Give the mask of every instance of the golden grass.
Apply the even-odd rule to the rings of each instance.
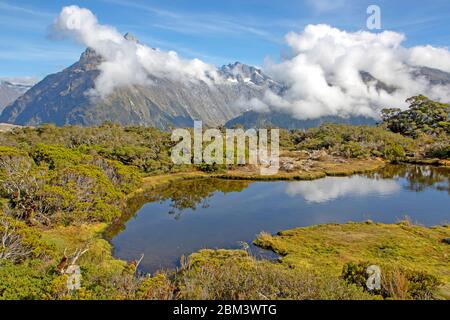
[[[120,273],[126,265],[126,262],[113,257],[111,244],[103,238],[103,234],[107,226],[106,224],[92,224],[88,225],[84,224],[79,226],[69,226],[65,227],[61,226],[42,231],[42,240],[55,248],[56,259],[59,260],[64,256],[64,251],[68,255],[73,254],[78,249],[88,249],[87,253],[80,258],[79,262],[81,267],[94,268],[100,273],[106,274],[113,273]]]
[[[248,166],[236,167],[223,173],[207,173],[199,171],[192,171],[168,174],[144,177],[142,187],[129,196],[131,197],[137,193],[170,183],[175,181],[182,180],[204,178],[208,177],[213,178],[242,180],[265,181],[288,180],[311,180],[323,178],[327,176],[343,176],[373,171],[382,168],[386,163],[380,159],[367,159],[363,160],[357,159],[346,159],[345,161],[337,162],[332,160],[326,161],[315,161],[313,167],[309,170],[297,170],[288,172],[280,170],[276,175],[261,175],[259,168]]]
[[[369,221],[365,223],[332,224],[307,227],[283,231],[274,236],[263,233],[255,240],[255,244],[263,248],[269,249],[281,255],[280,262],[287,267],[311,270],[320,273],[340,274],[344,265],[349,262],[368,262],[381,265],[394,265],[413,270],[427,272],[436,276],[445,283],[444,290],[447,297],[450,293],[450,245],[443,243],[442,239],[450,237],[450,226],[438,226],[430,228],[410,224],[406,222],[401,222],[397,224],[377,224]]]

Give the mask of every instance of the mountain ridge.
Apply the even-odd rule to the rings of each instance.
[[[284,84],[276,81],[264,73],[261,69],[238,62],[231,63],[215,69],[222,80],[211,84],[200,80],[196,82],[183,82],[148,74],[151,85],[133,85],[115,89],[113,93],[104,98],[95,97],[92,93],[95,89],[96,81],[101,72],[98,66],[104,61],[93,49],[87,48],[81,55],[78,61],[59,72],[49,75],[32,87],[21,93],[22,95],[6,107],[0,115],[0,122],[34,126],[44,123],[53,123],[59,126],[74,124],[86,126],[98,125],[106,121],[115,122],[124,125],[134,125],[151,126],[163,129],[174,127],[191,127],[194,120],[202,120],[206,126],[224,125],[228,126],[241,125],[245,127],[266,126],[276,126],[289,128],[300,127],[310,127],[325,122],[335,122],[355,124],[374,124],[375,120],[359,117],[342,118],[336,117],[327,117],[311,120],[298,120],[289,115],[274,111],[270,113],[259,113],[249,110],[247,104],[252,98],[261,99],[266,91],[270,90],[276,94],[282,95],[286,88]],[[435,85],[450,85],[450,73],[435,69],[425,67],[412,69],[412,75],[416,77],[424,77]],[[376,89],[394,93],[396,88],[385,84],[366,72],[360,72],[361,78],[365,83],[375,84]],[[128,33],[123,36],[127,41],[140,42],[134,35]]]
[[[79,61],[59,72],[46,77],[4,110],[0,117],[0,122],[4,122],[25,125],[35,125],[50,122],[61,126],[67,124],[98,125],[105,121],[112,121],[120,124],[154,126],[163,129],[172,126],[190,126],[193,120],[203,120],[207,126],[221,124],[239,115],[241,110],[235,102],[261,96],[266,89],[277,90],[282,86],[269,78],[260,70],[237,62],[218,69],[218,73],[229,81],[211,86],[201,81],[194,83],[182,83],[149,75],[149,79],[155,84],[149,86],[135,85],[116,89],[113,93],[104,99],[96,99],[89,95],[95,84],[95,80],[100,74],[98,67],[102,60],[93,50],[88,48],[81,56]],[[126,34],[127,41],[139,41],[132,35]],[[244,70],[251,74],[240,74]]]

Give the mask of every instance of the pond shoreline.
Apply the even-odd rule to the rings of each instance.
[[[261,176],[256,168],[241,167],[240,169],[228,170],[224,173],[208,173],[197,170],[142,177],[142,186],[127,195],[122,206],[122,215],[114,221],[105,229],[104,238],[108,240],[121,229],[123,223],[134,215],[134,209],[130,211],[130,203],[134,202],[133,199],[139,198],[147,192],[153,190],[158,187],[162,187],[178,181],[189,180],[212,178],[228,180],[257,181],[310,181],[324,178],[328,176],[348,176],[376,171],[386,166],[388,162],[379,158],[362,160],[356,159],[349,159],[337,161],[317,161],[317,166],[314,170],[308,171],[301,171],[281,172],[275,175],[269,176]]]
[[[141,187],[128,195],[128,199],[132,198],[135,194],[160,186],[180,180],[186,180],[208,178],[213,178],[233,180],[272,181],[309,181],[323,178],[329,176],[348,176],[376,171],[391,163],[379,158],[366,160],[348,159],[344,162],[328,161],[317,161],[318,166],[312,170],[308,171],[294,170],[296,171],[282,171],[277,174],[268,176],[260,175],[257,169],[245,170],[249,167],[243,167],[219,173],[208,173],[198,170],[163,174],[143,177],[143,183]],[[438,159],[408,159],[397,162],[401,164],[408,164],[450,167],[450,161]]]
[[[439,278],[442,283],[441,292],[442,298],[450,299],[450,273],[448,267],[450,263],[450,245],[446,244],[443,240],[450,237],[450,225],[427,227],[414,225],[407,221],[403,221],[393,224],[376,223],[369,221],[359,223],[351,222],[343,224],[326,224],[297,228],[281,231],[274,235],[262,233],[254,240],[254,244],[264,249],[273,251],[281,256],[279,263],[289,268],[309,269],[315,272],[329,272],[338,277],[345,263],[352,262],[367,262],[371,264],[386,265],[397,265],[402,268],[429,273]]]
[[[46,241],[57,244],[58,252],[63,250],[68,247],[72,250],[85,246],[89,242],[91,247],[89,261],[82,262],[87,266],[91,267],[91,261],[102,270],[113,270],[118,273],[132,266],[133,262],[118,258],[114,254],[114,249],[110,241],[108,241],[107,230],[112,225],[101,224],[76,227],[62,227],[58,229],[43,231]],[[225,178],[218,176],[221,174],[209,174],[198,171],[178,173],[143,178],[143,185],[141,189],[129,194],[128,199],[130,199],[158,187],[182,180],[214,178],[218,178],[234,180],[239,180],[238,175],[231,175]],[[364,165],[365,161],[358,160],[351,165],[358,163],[360,166],[348,166],[344,173],[343,167],[334,168],[337,170],[328,170],[325,175],[317,178],[328,176],[349,176],[360,173],[375,171],[384,167],[389,163],[382,161],[377,161],[373,162],[374,166],[369,167]],[[397,228],[395,223],[391,224],[384,224],[376,223],[372,224],[356,223],[345,223],[338,224],[338,228],[354,228],[356,233],[362,231],[362,228],[388,228],[391,226]],[[205,252],[201,250],[192,253],[192,256],[197,260],[201,259],[204,264],[213,263],[221,256],[213,254],[215,258],[210,261],[211,250]],[[321,228],[328,228],[337,224],[317,224],[309,227],[296,229]],[[280,181],[295,181],[295,172],[292,176],[279,178]],[[446,284],[444,298],[449,297],[450,287]],[[219,252],[241,252],[241,250],[219,250]],[[408,251],[410,256],[414,255],[413,251]],[[286,228],[282,233],[293,229]],[[425,232],[433,228],[424,228]],[[269,262],[278,265],[279,263]],[[319,233],[317,237],[322,237]],[[140,257],[136,255],[136,260]],[[275,252],[279,250],[271,250]],[[223,259],[224,264],[226,259]],[[414,228],[416,230],[423,230]]]
[[[243,167],[239,169],[229,170],[223,173],[206,173],[198,170],[143,177],[143,186],[128,196],[131,198],[137,193],[152,189],[155,187],[180,180],[186,180],[202,178],[214,178],[234,180],[271,181],[308,181],[323,178],[327,176],[348,176],[356,174],[365,173],[378,170],[385,166],[387,162],[380,159],[372,159],[368,160],[344,160],[347,162],[323,161],[317,161],[318,166],[309,171],[282,171],[277,174],[269,176],[264,176],[259,174],[257,169],[253,168],[249,170],[245,170],[249,167]]]
[[[179,195],[187,190],[202,190],[199,195],[206,191],[203,184],[208,183],[208,185],[215,186],[209,191],[214,193],[219,192],[225,193],[230,192],[242,192],[237,190],[233,190],[232,186],[236,187],[239,183],[250,184],[267,181],[267,179],[249,179],[248,176],[241,176],[236,174],[243,172],[233,172],[233,174],[228,173],[225,177],[223,173],[217,174],[210,174],[196,171],[196,172],[179,173],[170,175],[156,176],[145,178],[146,180],[147,188],[143,189],[140,193],[135,195],[135,197],[134,206],[128,206],[128,214],[124,221],[121,222],[121,227],[125,227],[126,221],[136,214],[136,206],[139,202],[139,208],[141,208],[143,204],[151,202],[157,203],[172,199],[179,199],[177,198],[171,198],[171,191],[163,191],[172,188],[174,189],[175,195]],[[361,173],[368,173],[367,177],[371,177],[375,178],[380,176],[376,171],[384,167],[387,163],[383,161],[372,160],[371,167],[369,171],[366,161],[353,161],[350,166],[348,162],[346,164],[346,172],[340,167],[334,168],[335,170],[321,174],[320,178],[325,177],[330,177],[331,181],[336,181],[331,177],[357,175]],[[316,221],[316,223],[304,224],[302,222],[280,225],[275,229],[267,229],[263,227],[254,233],[255,237],[262,230],[278,233],[279,230],[289,230],[293,228],[305,226],[316,227],[328,223],[341,225],[342,227],[346,226],[348,221],[364,221],[372,218],[381,224],[391,225],[395,225],[398,220],[403,219],[404,216],[396,218],[395,213],[399,210],[395,210],[390,214],[395,218],[394,220],[390,219],[386,220],[375,218],[377,215],[360,219],[356,217],[352,218],[349,213],[345,213],[346,220],[342,219],[337,220],[334,222],[321,221]],[[272,182],[279,181],[297,181],[299,175],[294,172],[289,175],[284,175],[280,178],[272,180]],[[383,172],[394,174],[392,170],[399,170],[395,167],[407,168],[403,165],[393,166],[387,166],[385,170],[380,170],[381,177],[388,178],[387,176],[383,176]],[[418,172],[429,172],[424,168],[429,167],[435,167],[428,164],[427,166],[410,165],[406,167],[417,168],[411,170]],[[233,248],[226,245],[212,244],[217,241],[217,239],[211,242],[211,248]],[[236,238],[242,239],[250,243],[256,238],[244,237],[240,234]],[[151,209],[151,212],[159,215],[164,213],[157,210]],[[151,236],[146,243],[156,243],[157,239],[151,239]],[[360,180],[352,180],[351,184],[354,186]],[[119,254],[120,257],[127,260],[130,257]],[[434,224],[426,224],[430,226],[436,224],[442,224],[439,222],[431,222]],[[219,185],[224,185],[224,188],[214,189]],[[306,179],[302,174],[303,181],[309,181],[312,179]],[[322,163],[322,168],[331,165]],[[197,252],[197,249],[192,249],[191,253]],[[145,230],[151,230],[150,224]],[[116,234],[124,229],[116,230],[115,234]],[[160,191],[164,198],[159,198]],[[156,257],[158,253],[154,252],[152,253]],[[119,247],[119,251],[124,249],[123,247]],[[448,172],[447,169],[443,168],[444,172]],[[211,179],[214,182],[206,182]],[[139,194],[143,196],[139,200]],[[220,181],[221,179],[230,181]],[[146,213],[149,213],[149,209],[147,209]],[[362,212],[359,208],[357,212]],[[369,173],[375,171],[375,174]],[[423,212],[420,206],[420,212]],[[355,190],[359,190],[357,186],[356,188]],[[130,230],[134,230],[132,226]],[[112,239],[111,235],[108,239]],[[190,242],[182,242],[186,244]],[[257,190],[262,190],[259,187]],[[423,221],[421,220],[413,220],[416,221]],[[338,213],[342,211],[337,210]],[[278,253],[274,250],[271,251]],[[160,256],[163,257],[164,253]],[[194,198],[188,198],[191,200]],[[137,225],[140,225],[142,221]],[[137,231],[131,231],[132,233]],[[263,248],[265,246],[259,246]],[[232,182],[234,180],[237,182]],[[237,181],[242,180],[242,182]],[[290,212],[295,212],[291,210]],[[414,218],[414,213],[412,217]]]

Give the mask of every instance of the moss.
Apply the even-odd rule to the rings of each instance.
[[[11,146],[0,146],[0,158],[7,157],[27,157],[28,155],[25,151],[21,150],[18,148]]]
[[[296,170],[289,172],[280,171],[276,174],[268,176],[260,175],[258,168],[251,169],[245,168],[247,167],[229,170],[223,174],[216,174],[210,176],[225,179],[247,180],[262,181],[275,181],[284,180],[288,181],[313,180],[323,178],[327,176],[346,176],[359,173],[374,171],[383,167],[386,163],[380,159],[370,159],[362,160],[351,159],[340,162],[334,160],[316,161],[311,169],[307,171],[301,170]]]
[[[183,172],[168,174],[150,176],[143,178],[143,184],[141,189],[136,190],[136,193],[142,192],[144,190],[153,189],[153,188],[162,186],[172,182],[183,180],[202,178],[208,177],[209,175],[203,172],[199,171],[189,171],[187,172]],[[129,195],[132,196],[134,195]]]
[[[118,273],[122,272],[126,264],[125,262],[117,259],[112,256],[112,247],[110,243],[103,239],[103,234],[107,226],[106,224],[91,224],[87,225],[73,226],[64,227],[62,226],[42,231],[42,239],[48,244],[54,247],[58,256],[62,257],[65,250],[69,253],[81,248],[87,248],[89,249],[85,255],[83,255],[79,261],[81,267],[89,270],[88,274],[105,274]]]
[[[441,226],[430,228],[412,225],[406,222],[391,225],[371,223],[351,223],[340,225],[333,224],[314,226],[283,231],[274,236],[262,234],[255,240],[255,244],[266,249],[270,249],[283,256],[280,260],[282,264],[291,268],[302,269],[307,269],[317,273],[328,273],[336,275],[340,274],[344,265],[349,262],[355,262],[368,261],[373,264],[386,265],[395,265],[412,270],[424,271],[435,276],[447,286],[450,282],[450,246],[442,243],[442,239],[450,236],[450,226]]]
[[[206,265],[211,266],[221,266],[226,263],[232,262],[242,268],[248,267],[252,265],[252,260],[246,251],[240,250],[226,250],[222,249],[216,250],[205,249],[195,253],[189,256],[189,264],[192,268],[196,269],[206,266]]]

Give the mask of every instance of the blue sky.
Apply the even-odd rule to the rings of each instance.
[[[254,65],[261,65],[266,57],[279,58],[287,49],[283,41],[284,35],[291,31],[300,32],[308,24],[324,23],[349,31],[364,30],[366,26],[366,9],[371,3],[381,7],[383,29],[405,33],[407,37],[406,46],[425,44],[446,47],[450,46],[450,0],[430,0],[426,2],[417,0],[303,0],[282,1],[268,0],[164,0],[147,1],[141,0],[38,1],[24,0],[0,0],[0,77],[10,77],[33,76],[40,78],[50,73],[56,72],[76,61],[84,48],[69,41],[55,41],[48,38],[48,28],[63,6],[74,4],[89,9],[97,15],[100,23],[112,25],[122,32],[132,32],[143,42],[150,46],[168,50],[175,50],[182,56],[188,58],[196,57],[217,65],[238,61]]]

